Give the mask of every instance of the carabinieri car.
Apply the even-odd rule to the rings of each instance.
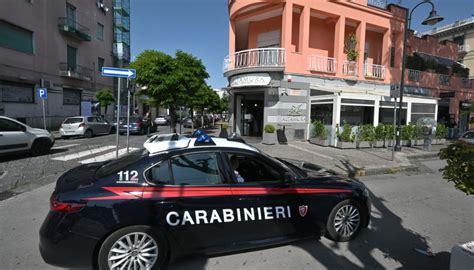
[[[283,243],[305,238],[325,236],[336,241],[348,241],[369,223],[371,207],[368,191],[362,182],[335,174],[313,164],[293,160],[275,159],[236,139],[211,138],[199,132],[197,138],[189,138],[175,134],[154,136],[144,143],[144,148],[112,161],[83,165],[68,171],[59,178],[51,198],[51,208],[40,230],[40,251],[43,258],[49,264],[65,267],[81,267],[105,269],[159,269],[169,260],[179,255],[194,253],[203,254],[218,254]]]

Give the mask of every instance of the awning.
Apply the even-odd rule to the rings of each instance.
[[[447,67],[451,67],[456,61],[444,57],[436,56],[429,54],[418,52],[413,53],[416,54],[422,58],[426,61],[433,61],[438,64],[446,65]]]

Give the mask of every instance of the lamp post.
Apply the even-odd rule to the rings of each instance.
[[[428,17],[422,21],[422,25],[433,25],[443,20],[444,18],[438,15],[435,9],[435,7],[431,0],[424,0],[412,8],[411,12],[409,14],[407,9],[405,20],[405,25],[403,46],[402,55],[402,66],[400,86],[400,96],[399,100],[397,125],[396,136],[396,140],[395,151],[401,151],[400,139],[401,131],[402,107],[403,101],[403,97],[405,82],[406,57],[406,51],[408,32],[410,28],[413,11],[418,7],[423,4],[430,4],[432,8]]]

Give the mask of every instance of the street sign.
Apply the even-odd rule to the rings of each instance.
[[[391,84],[390,87],[390,96],[391,98],[395,98],[400,97],[400,84],[396,83],[397,84]]]
[[[48,97],[47,88],[39,88],[37,89],[39,97],[44,100],[46,100]]]
[[[135,78],[136,78],[136,70],[134,69],[117,68],[111,67],[102,67],[102,71],[101,74],[102,76],[113,77]]]
[[[442,98],[454,98],[455,96],[455,92],[453,91],[449,91],[451,92],[443,92],[439,93],[439,97]]]

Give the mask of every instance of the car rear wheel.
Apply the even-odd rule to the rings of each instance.
[[[361,207],[357,202],[349,200],[345,200],[336,205],[332,210],[328,219],[326,227],[326,236],[332,240],[339,242],[343,242],[348,241],[354,238],[360,230],[362,226],[364,218],[364,213]]]
[[[50,150],[51,146],[51,143],[48,141],[44,139],[35,140],[31,148],[31,155],[34,156],[38,156],[47,154]]]
[[[87,138],[92,138],[93,134],[92,130],[89,129],[85,131],[87,132],[84,133],[84,137]]]
[[[103,242],[98,255],[98,264],[100,269],[160,269],[164,264],[168,251],[166,240],[164,236],[148,226],[133,226],[121,229],[113,233]]]

